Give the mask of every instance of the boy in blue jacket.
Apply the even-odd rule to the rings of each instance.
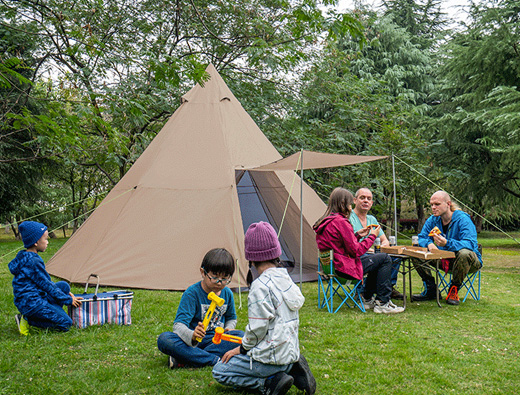
[[[242,337],[243,331],[235,330],[237,322],[233,293],[227,286],[231,281],[235,268],[235,261],[232,255],[224,248],[215,248],[206,253],[202,261],[200,269],[201,280],[187,288],[181,298],[173,324],[173,330],[160,334],[157,340],[159,350],[168,356],[168,365],[170,369],[186,367],[202,367],[215,365],[226,352],[235,347],[234,343],[223,341],[218,345],[212,342],[216,327],[223,327],[227,334]],[[224,305],[216,307],[207,328],[203,328],[203,320],[211,304],[207,296],[212,292],[224,300]]]
[[[28,335],[28,325],[43,328],[49,328],[68,331],[73,322],[62,306],[67,305],[79,306],[82,298],[77,298],[71,293],[69,284],[64,281],[54,283],[46,270],[44,262],[38,253],[45,251],[48,245],[48,231],[46,225],[33,221],[24,221],[19,226],[19,231],[26,249],[19,252],[15,258],[8,265],[10,271],[14,276],[12,283],[13,287],[14,303],[20,313],[15,316],[21,334]]]
[[[452,280],[446,301],[449,305],[459,305],[458,290],[468,274],[478,271],[482,266],[482,257],[478,248],[476,228],[468,214],[460,210],[445,191],[436,191],[430,199],[432,214],[425,223],[419,235],[419,246],[427,247],[429,251],[441,250],[452,251],[457,256],[449,263],[452,271]],[[421,265],[413,262],[425,285],[425,290],[421,295],[412,295],[412,300],[419,301],[436,299],[436,284],[430,270]],[[429,237],[430,231],[436,227],[442,232]]]

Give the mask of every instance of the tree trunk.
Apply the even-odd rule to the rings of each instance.
[[[420,232],[425,222],[425,212],[423,204],[419,201],[417,192],[415,190],[415,196],[416,210],[418,222],[417,225],[417,233],[421,233]]]
[[[477,233],[480,233],[482,231],[483,223],[484,222],[482,217],[480,216],[475,216],[474,219],[474,221],[476,228]]]
[[[16,240],[20,240],[21,238],[19,234],[18,227],[18,223],[16,219],[17,218],[10,218],[11,226],[11,228],[15,237]]]

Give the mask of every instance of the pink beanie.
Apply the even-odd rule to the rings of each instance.
[[[281,256],[281,247],[275,230],[269,223],[263,222],[258,222],[250,225],[245,235],[245,257],[248,261],[261,262],[272,260]]]

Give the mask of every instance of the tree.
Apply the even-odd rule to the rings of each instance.
[[[447,20],[447,15],[441,11],[441,0],[382,0],[382,6],[385,16],[390,16],[392,20],[396,25],[405,29],[410,35],[411,42],[418,45],[420,49],[428,50],[437,45],[442,37],[446,34]]]
[[[40,100],[44,111],[35,111],[27,106],[9,114],[8,134],[25,133],[38,156],[51,158],[58,166],[78,171],[72,179],[78,179],[90,173],[81,168],[94,169],[112,185],[118,181],[146,147],[179,103],[177,97],[196,81],[204,84],[204,68],[210,62],[245,91],[247,86],[262,89],[268,86],[277,96],[279,82],[308,56],[308,50],[324,32],[335,35],[351,32],[355,34],[357,28],[354,18],[338,14],[326,19],[315,0],[298,3],[283,1],[215,1],[211,0],[143,1],[112,0],[101,2],[92,0],[68,1],[4,0],[1,5],[4,25],[8,31],[33,38],[37,44],[30,55],[36,60],[31,76],[34,86],[32,95]],[[245,106],[255,108],[260,119],[267,114],[268,108],[263,110],[251,100]],[[323,1],[329,5],[335,1]]]
[[[411,42],[410,36],[404,29],[397,26],[388,18],[378,19],[375,13],[367,11],[359,15],[365,28],[365,45],[360,49],[355,39],[347,39],[330,42],[326,49],[305,75],[297,114],[284,125],[285,129],[296,131],[293,139],[285,139],[284,144],[347,154],[398,155],[417,167],[422,166],[423,158],[420,154],[425,142],[412,126],[417,116],[428,110],[427,97],[432,86],[431,56]],[[373,209],[388,218],[393,218],[392,191],[392,173],[388,161],[367,165],[313,172],[307,178],[325,198],[329,186],[346,185],[353,189],[362,186],[369,186],[379,198],[380,204]],[[417,177],[406,167],[401,167],[397,178],[398,190],[403,193],[400,199],[414,199],[414,187]]]
[[[19,114],[24,107],[38,113],[39,108],[36,102],[31,98],[32,84],[32,69],[37,64],[31,53],[37,45],[34,40],[24,39],[20,32],[10,30],[0,23],[0,164],[0,220],[7,220],[9,215],[27,199],[31,199],[38,195],[38,180],[42,173],[42,161],[37,160],[39,152],[32,149],[28,144],[31,140],[31,135],[24,130],[13,130],[7,114]]]
[[[435,109],[431,132],[431,140],[436,142],[432,155],[437,163],[451,170],[450,187],[457,196],[469,203],[476,211],[485,213],[489,218],[516,219],[520,205],[520,147],[518,138],[520,121],[518,113],[520,102],[520,54],[518,45],[520,41],[519,18],[520,7],[517,1],[504,0],[488,4],[473,5],[471,9],[471,19],[465,31],[458,33],[446,46],[445,63],[438,74],[443,77],[442,89],[439,93],[439,104]]]

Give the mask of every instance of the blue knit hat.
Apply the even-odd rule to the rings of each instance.
[[[245,235],[245,257],[248,261],[259,262],[269,261],[281,256],[281,247],[275,230],[269,223],[263,222],[258,222],[250,225]]]
[[[22,238],[23,243],[25,248],[29,248],[33,246],[43,235],[48,228],[44,224],[33,221],[24,221],[19,225],[18,229]]]

